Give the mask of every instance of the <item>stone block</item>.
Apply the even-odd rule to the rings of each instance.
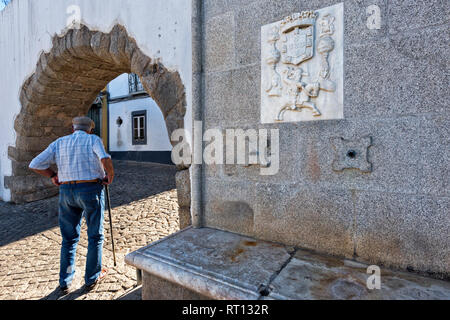
[[[417,162],[421,155],[418,149],[417,132],[418,121],[416,117],[406,117],[394,119],[384,120],[347,121],[331,123],[323,123],[317,126],[309,126],[309,130],[305,128],[295,135],[303,135],[296,141],[291,141],[293,149],[297,150],[299,172],[298,181],[310,183],[319,183],[323,186],[335,188],[339,186],[350,189],[375,190],[388,190],[392,192],[416,192],[418,179]],[[352,140],[365,136],[372,136],[372,145],[368,150],[368,161],[372,163],[372,173],[364,173],[357,170],[347,170],[340,172],[333,171],[332,165],[334,158],[334,151],[331,142],[325,140],[336,135]]]
[[[73,32],[73,29],[69,29],[65,35],[61,37],[53,37],[52,41],[53,45],[53,49],[51,53],[47,57],[47,67],[51,66],[52,71],[60,71],[62,67],[66,66],[67,62],[73,57],[73,52],[71,52],[71,40]]]
[[[141,50],[138,49],[134,51],[134,52],[131,59],[131,71],[139,75],[143,75],[146,70],[148,66],[151,62],[152,60],[144,54],[143,54]]]
[[[405,117],[390,119],[336,120],[315,122],[287,123],[276,125],[264,125],[259,128],[279,129],[279,142],[280,156],[278,173],[274,175],[264,176],[260,174],[260,168],[256,166],[246,167],[235,165],[218,172],[219,176],[225,181],[237,181],[268,182],[297,183],[333,189],[352,189],[412,193],[417,193],[419,186],[418,162],[422,155],[418,138],[418,128],[420,121],[416,116]],[[335,151],[330,139],[337,136],[350,140],[355,140],[365,136],[372,136],[372,145],[368,150],[367,159],[372,165],[372,172],[366,173],[359,170],[346,170],[339,172],[333,170],[333,162],[335,158]]]
[[[9,158],[18,162],[22,162],[27,161],[29,162],[33,160],[33,158],[37,156],[40,152],[41,151],[31,151],[20,149],[15,147],[9,146],[8,149],[8,156]]]
[[[144,271],[143,273],[142,296],[142,300],[209,300],[209,297],[203,296],[186,288],[173,283],[164,279],[158,277]]]
[[[235,27],[234,16],[232,12],[228,12],[219,16],[217,16],[205,22],[206,30],[203,43],[205,55],[204,58],[204,70],[207,72],[228,70],[234,67],[235,47],[235,38],[234,33]]]
[[[390,35],[390,40],[398,53],[404,56],[418,61],[424,64],[430,64],[437,68],[447,66],[450,64],[447,58],[450,50],[450,48],[446,42],[450,34],[448,24],[444,24],[422,29],[421,28],[406,32]]]
[[[24,135],[36,137],[40,137],[44,135],[45,131],[41,124],[34,121],[33,120],[32,116],[31,116],[27,113],[23,113],[21,112],[16,118],[14,122],[14,128],[16,132],[20,135]]]
[[[168,70],[160,69],[163,73],[159,76],[157,88],[154,88],[153,97],[160,107],[164,115],[167,116],[170,111],[180,102],[185,98],[184,86],[183,85],[180,76],[176,73],[169,72]]]
[[[174,131],[178,129],[183,128],[184,125],[183,118],[181,115],[176,112],[171,112],[165,119],[168,135],[170,137],[171,137]]]
[[[409,30],[424,28],[434,25],[436,25],[448,23],[448,18],[450,14],[450,10],[447,1],[443,0],[420,0],[418,1],[396,1],[390,4],[388,12],[389,24],[389,32],[394,33]]]
[[[115,25],[111,31],[110,36],[111,38],[109,50],[112,57],[114,61],[117,66],[125,66],[129,61],[125,54],[125,50],[126,42],[128,37],[123,27],[119,25]]]
[[[48,147],[48,145],[54,141],[56,137],[52,136],[48,137],[33,137],[17,136],[16,143],[17,146],[19,146],[24,149],[30,151],[42,151]]]
[[[191,199],[191,190],[190,175],[190,171],[188,170],[181,170],[183,171],[178,171],[175,176],[176,185],[177,187],[178,203],[180,207],[190,207]]]
[[[45,188],[32,193],[21,195],[23,199],[24,200],[22,201],[27,203],[36,201],[49,198],[59,194],[59,187],[53,186],[47,187]]]
[[[261,47],[260,43],[261,35],[261,26],[268,23],[273,22],[274,16],[274,10],[275,2],[261,1],[257,1],[240,7],[236,12],[235,16],[236,24],[236,30],[235,34],[237,46],[236,47],[236,57],[235,63],[239,66],[245,66],[251,64],[259,64],[261,55]]]
[[[27,203],[36,201],[49,198],[54,196],[58,194],[59,192],[59,188],[52,186],[53,187],[48,187],[29,193],[24,194],[12,193],[11,196],[11,202],[18,204]]]
[[[223,72],[205,73],[204,80],[204,121],[208,123],[216,119],[226,119],[226,117],[233,117],[233,114],[227,114],[227,110],[230,110],[232,103],[232,96],[229,91],[232,87],[232,71],[227,71]]]
[[[180,229],[182,230],[192,225],[191,211],[190,207],[179,207],[178,214],[179,212],[179,221]]]
[[[260,70],[259,66],[252,66],[230,71],[209,73],[205,75],[205,113],[204,118],[207,124],[221,125],[246,126],[250,124],[258,124],[260,116],[260,93],[258,89],[260,80]]]
[[[140,50],[137,45],[135,40],[127,35],[126,30],[125,31],[123,35],[124,36],[122,41],[125,41],[125,45],[123,55],[126,59],[128,62],[129,65],[130,63],[133,55],[136,50]]]
[[[259,66],[250,66],[243,68],[231,71],[232,89],[232,104],[228,106],[227,110],[226,110],[228,117],[224,118],[231,120],[234,124],[239,123],[251,124],[258,125],[260,118],[260,93],[257,87],[261,80],[261,71]]]
[[[203,3],[203,8],[206,20],[208,20],[215,16],[231,11],[235,11],[244,6],[248,3],[250,4],[256,0],[251,0],[244,3],[240,0],[204,0]],[[255,2],[262,2],[265,0],[258,0]]]
[[[72,134],[71,133],[71,129],[70,125],[66,125],[68,126],[58,127],[45,127],[47,128],[51,128],[51,134],[54,136],[61,137]]]
[[[403,272],[394,272],[381,268],[381,289],[368,290],[367,283],[369,275],[367,271],[369,266],[349,260],[343,260],[325,256],[319,256],[303,250],[299,250],[271,284],[272,290],[268,297],[273,299],[316,300],[431,300],[448,299],[450,292],[450,283],[443,281],[426,278]]]
[[[72,49],[74,53],[74,56],[92,59],[96,58],[91,46],[91,41],[92,33],[87,27],[83,25],[78,29],[74,29],[71,40],[72,44]]]
[[[353,207],[353,195],[351,191],[315,188],[298,184],[261,184],[257,183],[254,220],[254,234],[258,238],[326,253],[351,258],[354,252],[353,235],[354,212]]]
[[[448,236],[450,232],[450,222],[449,218],[450,206],[450,198],[428,197],[409,194],[367,192],[356,192],[355,203],[356,216],[355,231],[355,248],[358,259],[374,264],[390,267],[394,267],[416,271],[420,270],[426,274],[447,278],[450,273],[450,241]]]
[[[374,42],[382,40],[386,37],[388,28],[388,17],[387,13],[388,7],[388,0],[360,0],[356,1],[352,0],[344,1],[345,40],[347,45]],[[371,25],[372,29],[368,28],[368,23],[372,22],[371,16],[376,17],[379,12],[379,29],[375,29],[373,24]],[[376,6],[377,13],[369,10],[370,6]]]
[[[269,144],[267,145],[279,143],[279,171],[274,175],[261,175],[261,166],[257,164],[247,166],[242,164],[204,165],[204,176],[221,178],[225,181],[238,181],[243,179],[252,181],[263,182],[269,182],[275,179],[286,182],[296,182],[299,174],[299,169],[298,165],[293,165],[298,159],[299,152],[293,144],[294,139],[298,139],[298,136],[294,133],[298,133],[298,125],[291,123],[276,125],[263,125],[251,126],[253,125],[235,123],[233,124],[229,121],[211,121],[207,124],[206,129],[215,128],[219,128],[224,134],[224,142],[226,141],[226,130],[231,129],[235,130],[240,129],[245,131],[250,130],[255,130],[264,129],[268,130]],[[271,129],[279,129],[279,141],[270,138]],[[226,157],[226,145],[224,144],[224,157]],[[248,154],[248,147],[246,151]]]
[[[51,180],[45,177],[39,176],[35,174],[31,174],[26,176],[21,176],[5,177],[5,186],[10,189],[17,194],[28,194],[54,186],[51,181]]]
[[[28,166],[29,166],[29,161],[22,162],[18,162],[14,160],[11,160],[12,168],[12,174],[15,176],[26,176],[31,174],[31,171]]]
[[[207,297],[214,299],[253,300],[259,298],[261,288],[267,286],[275,273],[287,262],[290,256],[287,250],[284,246],[274,243],[262,241],[236,234],[208,228],[202,228],[198,229],[188,228],[161,241],[141,249],[126,256],[126,262],[146,272]]]
[[[419,148],[421,155],[418,159],[418,171],[419,179],[418,188],[420,193],[438,196],[450,196],[450,113],[442,114],[426,115],[419,117],[418,138],[420,148]]]
[[[238,182],[225,182],[220,180],[208,179],[204,183],[203,187],[204,205],[203,213],[205,226],[219,229],[246,235],[253,235],[254,231],[253,227],[255,204],[256,206],[255,189],[255,185],[246,181]]]
[[[110,44],[111,38],[109,34],[105,34],[101,32],[94,32],[91,38],[91,46],[94,53],[103,60],[110,63],[113,63],[114,61],[109,51]]]
[[[231,10],[233,8],[229,5],[235,2],[238,2],[238,0],[207,0],[203,1],[203,7],[204,15],[207,21],[213,17]],[[242,4],[242,2],[239,3]]]
[[[420,112],[446,112],[447,108],[445,101],[449,94],[446,87],[447,77],[439,65],[440,61],[428,60],[419,60],[414,57],[414,53],[407,51],[401,41],[390,41],[386,39],[382,42],[347,45],[345,53],[346,60],[345,69],[345,98],[344,117],[347,119],[367,116],[373,117],[414,114]],[[417,81],[416,77],[411,75],[420,75],[421,81]],[[426,39],[424,34],[420,39]],[[387,86],[385,82],[390,79]]]

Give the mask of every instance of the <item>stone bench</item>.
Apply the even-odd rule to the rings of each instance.
[[[353,261],[320,255],[275,243],[258,240],[231,233],[208,228],[195,229],[187,228],[166,238],[126,255],[126,262],[143,272],[142,299],[147,300],[170,299],[226,299],[245,300],[268,299],[450,299],[450,283],[409,273],[381,270],[381,290],[369,290],[366,284],[368,276],[367,265]]]

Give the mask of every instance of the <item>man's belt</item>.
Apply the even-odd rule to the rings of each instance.
[[[97,183],[100,181],[97,179],[93,180],[83,180],[75,181],[61,182],[61,185],[74,184],[91,183]]]

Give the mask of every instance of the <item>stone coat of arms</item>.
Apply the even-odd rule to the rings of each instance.
[[[276,122],[282,122],[286,112],[300,112],[305,109],[314,119],[324,116],[318,103],[331,103],[332,97],[322,97],[323,95],[336,93],[337,89],[342,90],[333,79],[332,68],[330,61],[330,55],[336,47],[334,36],[336,29],[335,23],[336,19],[333,13],[337,10],[320,11],[305,11],[293,14],[276,23],[271,24],[267,29],[265,41],[267,48],[262,54],[265,65],[262,72],[263,98],[262,109],[268,107]],[[278,111],[274,114],[274,108]]]
[[[313,57],[314,35],[314,28],[316,16],[315,16],[314,12],[303,12],[300,14],[290,16],[281,22],[282,44],[281,48],[282,58],[282,63],[287,64],[299,65],[301,63]]]

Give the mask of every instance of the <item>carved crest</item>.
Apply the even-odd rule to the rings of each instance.
[[[282,62],[285,64],[289,64],[298,65],[314,56],[314,33],[316,14],[312,11],[306,11],[301,13],[289,16],[281,22],[281,30],[283,35],[282,40],[283,41],[281,53],[282,53]]]
[[[337,119],[343,119],[343,2],[323,9],[294,13],[281,20],[261,27],[261,123],[269,123],[289,121],[303,121]]]

